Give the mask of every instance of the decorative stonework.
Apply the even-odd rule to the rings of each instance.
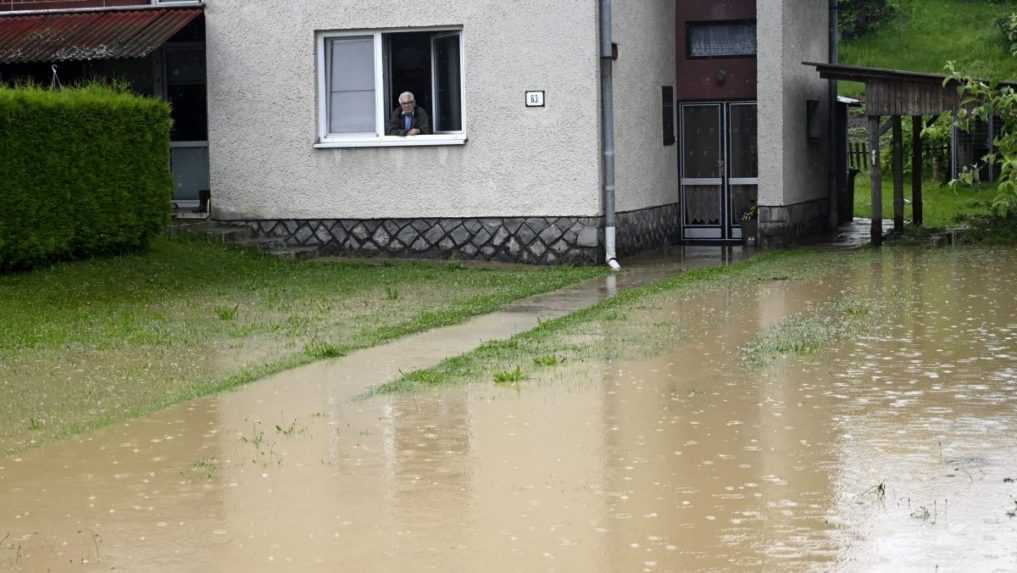
[[[759,236],[760,246],[767,247],[781,247],[793,244],[803,238],[817,233],[826,228],[829,210],[828,201],[826,198],[813,201],[784,206],[759,206]]]
[[[375,255],[408,258],[450,258],[491,260],[537,264],[585,264],[597,262],[600,249],[596,234],[600,218],[568,217],[540,217],[536,218],[447,218],[407,219],[271,220],[233,221],[251,227],[259,237],[278,239],[290,246],[316,246],[325,254]]]
[[[247,227],[261,240],[277,242],[288,247],[316,247],[324,254],[354,254],[358,256],[383,256],[411,258],[486,260],[550,265],[557,264],[596,264],[603,259],[602,217],[528,217],[517,218],[341,219],[257,220],[222,221]],[[651,248],[666,246],[676,242],[680,231],[677,205],[674,204],[618,214],[617,237],[619,254],[624,255]]]
[[[681,233],[680,220],[680,211],[677,203],[633,211],[617,213],[617,227],[616,236],[617,246],[619,257],[651,249],[669,246],[680,242]]]

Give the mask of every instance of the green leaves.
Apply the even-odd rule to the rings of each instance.
[[[6,207],[0,211],[0,270],[25,269],[52,261],[143,250],[169,221],[172,180],[169,168],[170,107],[162,101],[132,95],[115,86],[92,85],[51,92],[37,87],[0,88],[0,174],[0,199]]]
[[[978,80],[959,70],[953,62],[948,62],[945,68],[948,74],[947,83],[956,83],[961,97],[961,107],[957,114],[959,128],[966,130],[972,129],[976,121],[985,121],[994,116],[1003,123],[996,128],[993,142],[996,150],[980,159],[991,164],[999,164],[1001,169],[995,195],[991,203],[993,214],[998,217],[1005,218],[1017,215],[1017,94],[1011,86]],[[978,182],[978,169],[965,169],[953,184],[973,184]],[[1017,17],[1013,22],[1017,26]]]

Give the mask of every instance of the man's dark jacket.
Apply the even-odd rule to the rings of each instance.
[[[426,110],[419,106],[415,106],[413,114],[413,124],[411,128],[415,128],[419,130],[421,134],[432,134],[430,119]],[[407,131],[404,127],[404,122],[401,107],[396,109],[392,112],[389,124],[388,135],[405,136]]]

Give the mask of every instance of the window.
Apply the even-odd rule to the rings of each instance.
[[[318,41],[319,130],[317,147],[366,147],[464,144],[465,138],[464,96],[461,30],[438,30],[394,32],[365,32],[319,33]],[[432,133],[406,137],[387,134],[389,122],[403,92],[413,92],[417,106],[423,108],[429,116]]]
[[[744,57],[755,56],[757,50],[756,21],[722,21],[720,22],[690,22],[687,29],[688,53],[690,58],[725,57]]]

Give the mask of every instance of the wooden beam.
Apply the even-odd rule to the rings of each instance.
[[[868,116],[868,127],[869,141],[872,215],[870,233],[871,242],[875,246],[880,246],[882,242],[882,179],[880,167],[880,139],[879,135],[880,119],[878,115]]]
[[[923,225],[923,198],[922,194],[923,172],[923,151],[921,139],[921,132],[923,127],[922,116],[912,116],[912,200],[913,224],[919,227]]]
[[[903,231],[904,223],[904,180],[903,147],[902,116],[896,115],[892,117],[893,123],[893,138],[892,151],[893,159],[892,163],[893,173],[894,194],[893,199],[893,211],[894,229],[897,233]]]

